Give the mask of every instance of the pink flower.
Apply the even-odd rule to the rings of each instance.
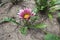
[[[23,9],[19,10],[19,14],[18,12],[19,18],[29,20],[31,16],[34,16],[36,14],[32,12],[31,9],[27,8],[25,9]]]

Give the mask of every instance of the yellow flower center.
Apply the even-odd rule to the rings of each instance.
[[[27,19],[31,16],[29,14],[25,14],[24,17],[26,19]]]

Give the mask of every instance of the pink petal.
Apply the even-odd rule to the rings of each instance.
[[[20,9],[18,15],[20,15],[25,11],[21,9],[21,11]]]
[[[19,10],[19,14],[18,12],[19,18],[24,18],[24,16],[26,13],[30,15],[30,16],[34,16],[36,14],[30,10],[32,9],[27,8],[25,9],[23,9]]]
[[[31,9],[26,8],[25,10],[24,8],[24,12],[30,14],[31,14]]]
[[[20,16],[18,17],[22,19],[22,17]]]

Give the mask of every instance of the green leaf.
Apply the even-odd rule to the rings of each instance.
[[[21,27],[23,28],[20,28],[20,32],[25,35],[27,34],[27,29],[29,28],[25,27]]]
[[[53,18],[52,14],[48,14],[49,19],[52,20]]]
[[[33,11],[34,13],[38,13],[39,10],[36,8],[34,8]]]
[[[20,23],[16,22],[16,20],[12,18],[11,17],[11,22],[16,23],[14,24],[20,25]]]
[[[36,5],[39,11],[40,10],[44,10],[44,9],[47,5],[47,0],[35,0]]]
[[[56,0],[55,4],[58,4],[56,5],[60,4],[60,0]]]
[[[40,6],[40,0],[36,0],[36,1]]]
[[[20,25],[20,23],[16,22],[16,20],[15,19],[6,17],[6,18],[3,19],[3,22],[6,22],[4,21],[8,22],[12,22],[18,25]]]
[[[54,12],[58,10],[60,10],[60,5],[56,5],[50,8],[50,12]]]
[[[59,38],[57,35],[52,34],[48,34],[44,36],[44,40],[60,40],[60,36]]]
[[[33,16],[30,18],[32,23],[33,22],[35,22],[38,18],[39,20],[39,16]]]
[[[60,13],[58,13],[58,17],[60,17]]]
[[[40,0],[40,4],[45,7],[46,6],[48,1],[46,0]]]
[[[35,28],[43,28],[47,27],[47,25],[43,23],[38,24],[34,25]]]
[[[40,10],[44,10],[45,7],[43,6],[42,5]]]
[[[55,4],[57,0],[50,0],[50,4],[48,5],[52,6],[55,5]]]
[[[11,18],[5,17],[7,18],[2,19],[5,21],[11,21]]]

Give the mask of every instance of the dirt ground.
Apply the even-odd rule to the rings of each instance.
[[[29,30],[27,35],[25,36],[21,34],[18,30],[19,28],[16,27],[18,26],[12,23],[2,23],[4,24],[0,24],[0,40],[43,40],[44,36],[44,33],[42,31],[38,30],[32,30],[34,29]],[[16,17],[14,18],[18,21],[16,22],[19,22],[19,19],[17,15],[19,9],[25,8],[29,8],[33,9],[35,7],[35,3],[34,0],[25,0],[27,1],[22,1],[24,2],[17,4],[19,5],[12,5],[12,3],[7,3],[1,7],[0,8],[0,22],[3,18],[8,17]],[[55,14],[53,20],[52,21],[48,19],[45,20],[44,23],[47,24],[47,27],[42,30],[46,31],[57,35],[60,35],[60,26],[57,21],[56,18],[57,18],[57,14]]]

